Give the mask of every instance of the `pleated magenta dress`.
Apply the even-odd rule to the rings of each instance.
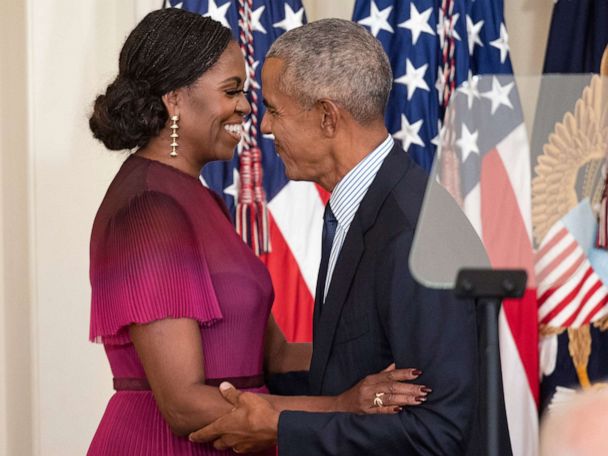
[[[187,438],[174,435],[160,413],[151,391],[142,386],[146,376],[128,333],[128,325],[168,318],[190,318],[199,322],[204,358],[204,372],[208,379],[259,378],[263,371],[263,338],[273,299],[272,285],[268,271],[236,234],[221,200],[202,185],[198,179],[162,163],[131,155],[124,163],[111,184],[95,218],[91,238],[90,277],[92,288],[90,340],[103,343],[115,381],[121,378],[122,386],[111,397],[88,451],[88,455],[147,455],[211,455],[234,454],[230,451],[217,451],[210,445],[190,443]],[[248,391],[267,392],[262,383]],[[274,455],[276,450],[271,448],[265,454]],[[129,379],[134,379],[134,387],[129,387]]]

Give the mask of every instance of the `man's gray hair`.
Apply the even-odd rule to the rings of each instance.
[[[339,19],[324,19],[310,23],[287,32],[278,38],[271,47],[266,57],[276,57],[284,62],[283,72],[279,77],[279,89],[284,93],[295,97],[304,108],[309,109],[320,99],[325,98],[333,100],[349,112],[360,124],[383,116],[393,79],[389,60],[379,41],[364,28],[350,21]]]

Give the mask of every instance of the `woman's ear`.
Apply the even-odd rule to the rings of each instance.
[[[170,117],[174,115],[179,115],[179,101],[180,95],[177,90],[173,90],[164,94],[161,98]]]
[[[318,101],[318,105],[321,113],[321,128],[324,133],[327,137],[332,137],[335,135],[338,122],[340,115],[340,109],[334,101],[327,99],[322,99]]]

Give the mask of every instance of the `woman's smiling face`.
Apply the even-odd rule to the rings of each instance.
[[[215,64],[190,86],[178,90],[183,93],[179,105],[179,142],[181,150],[190,150],[193,155],[204,163],[215,160],[230,160],[241,137],[243,117],[250,113],[251,108],[243,91],[246,76],[244,60],[240,49],[235,42],[231,42]]]

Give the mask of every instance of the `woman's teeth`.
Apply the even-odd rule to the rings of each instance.
[[[230,134],[237,139],[241,139],[242,129],[242,125],[240,124],[226,124],[225,126],[224,124],[224,129]]]

